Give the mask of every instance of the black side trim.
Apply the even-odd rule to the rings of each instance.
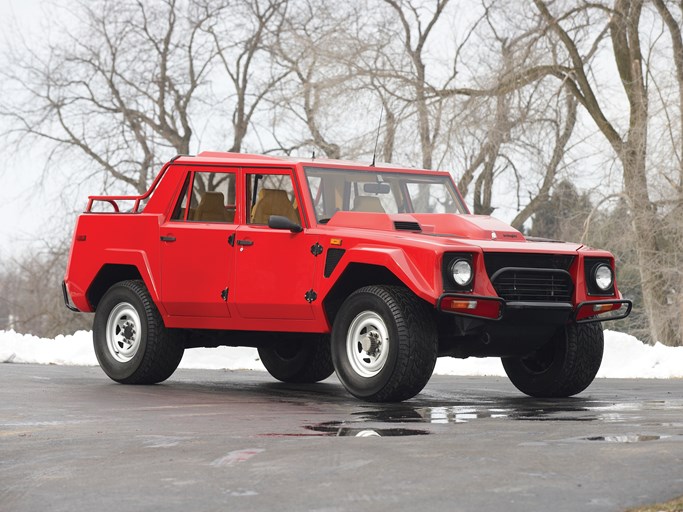
[[[62,289],[65,305],[69,310],[76,312],[80,312],[80,310],[71,304],[71,303],[66,286],[65,281],[62,281]]]
[[[345,249],[332,248],[328,248],[326,258],[324,270],[324,277],[329,278],[340,261],[345,252]]]

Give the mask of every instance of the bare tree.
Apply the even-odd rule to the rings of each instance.
[[[659,0],[652,1],[669,34],[671,42],[671,55],[674,63],[675,81],[677,88],[678,103],[677,107],[678,125],[678,133],[670,125],[667,130],[671,135],[671,146],[670,157],[678,166],[677,176],[665,177],[667,183],[675,192],[672,208],[667,208],[668,212],[664,219],[666,224],[670,246],[667,250],[669,257],[664,263],[670,271],[672,283],[670,301],[674,303],[671,314],[673,323],[677,321],[680,344],[683,344],[683,292],[683,239],[683,38],[681,27],[683,20],[683,2]],[[664,104],[664,110],[670,105]]]
[[[666,316],[667,305],[665,277],[660,269],[651,265],[656,260],[659,250],[656,233],[653,227],[657,225],[657,215],[649,193],[646,160],[648,141],[649,102],[644,69],[639,26],[643,9],[643,0],[616,0],[610,8],[598,4],[596,8],[609,14],[608,25],[614,58],[629,107],[629,118],[628,127],[623,135],[608,118],[597,97],[595,90],[596,85],[590,78],[589,66],[568,30],[563,27],[562,21],[571,20],[569,13],[559,17],[551,13],[547,4],[542,0],[533,0],[548,28],[562,43],[566,52],[566,64],[558,63],[552,71],[553,75],[560,77],[594,121],[615,152],[622,165],[625,193],[633,210],[633,226],[636,237],[636,247],[641,270],[641,283],[643,290],[643,302],[648,315],[652,338],[667,344],[677,344],[676,334]]]
[[[0,269],[0,289],[7,291],[0,296],[0,329],[13,329],[18,332],[29,333],[39,336],[52,338],[56,336],[90,328],[91,319],[83,315],[74,315],[64,307],[61,285],[69,247],[65,242],[54,245],[44,244],[40,246],[35,245],[31,253],[4,263]]]
[[[439,109],[433,109],[430,113],[429,92],[427,82],[427,65],[425,59],[425,47],[434,27],[443,13],[450,0],[436,0],[433,6],[433,12],[425,15],[415,2],[408,0],[383,0],[391,7],[398,19],[402,29],[401,38],[406,55],[409,57],[412,68],[410,83],[414,95],[412,99],[417,115],[419,139],[422,152],[422,168],[431,169],[433,165],[433,154],[439,133]]]
[[[282,26],[288,0],[250,0],[233,6],[226,2],[222,14],[206,28],[213,40],[222,71],[226,74],[231,91],[227,102],[233,107],[225,109],[231,117],[232,131],[232,142],[227,151],[236,152],[241,151],[254,115],[265,98],[270,95],[275,87],[290,71],[289,69],[278,69],[264,61],[268,55],[265,50],[272,39],[276,38]]]
[[[516,228],[521,230],[525,222],[537,212],[540,205],[547,201],[551,190],[556,181],[560,165],[565,155],[567,145],[573,133],[576,124],[577,112],[577,101],[573,95],[569,94],[565,96],[566,108],[566,112],[564,122],[558,119],[555,125],[555,140],[551,154],[550,159],[545,167],[546,172],[543,177],[542,183],[536,192],[526,205],[522,208],[512,221],[511,225]]]
[[[142,192],[146,190],[152,173],[170,153],[188,153],[192,136],[191,104],[209,68],[214,52],[202,39],[202,30],[218,11],[208,6],[201,8],[181,1],[169,0],[154,3],[126,0],[122,2],[83,2],[77,6],[78,24],[64,28],[64,37],[37,50],[29,46],[16,50],[12,66],[3,70],[4,77],[23,91],[21,103],[7,97],[0,107],[0,114],[12,123],[14,135],[23,140],[41,139],[49,142],[58,153],[84,157],[90,171],[87,176],[103,171],[106,177],[105,186],[117,181]]]
[[[320,152],[327,158],[356,158],[371,151],[370,135],[375,133],[376,123],[368,115],[367,105],[374,100],[369,90],[373,87],[356,71],[355,64],[374,52],[375,42],[366,38],[372,31],[367,28],[373,11],[364,11],[353,3],[341,5],[336,2],[321,0],[303,0],[291,3],[286,19],[271,48],[272,56],[278,65],[289,72],[287,79],[281,82],[278,94],[272,97],[274,124],[273,130],[280,144],[280,150],[287,152],[306,149]]]

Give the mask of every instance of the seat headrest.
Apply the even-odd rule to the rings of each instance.
[[[353,211],[369,212],[382,213],[386,213],[383,207],[379,198],[371,196],[357,196],[354,201]]]
[[[194,220],[201,221],[208,221],[227,222],[230,220],[227,212],[225,209],[225,197],[222,192],[212,191],[204,193],[197,209]]]

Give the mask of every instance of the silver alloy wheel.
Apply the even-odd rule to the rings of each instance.
[[[109,315],[106,326],[106,335],[107,347],[112,357],[119,362],[125,363],[131,360],[135,355],[139,349],[142,332],[141,321],[138,313],[132,305],[126,302],[123,302],[116,305],[112,310]]]
[[[370,378],[376,375],[383,369],[388,357],[390,340],[387,327],[381,316],[372,311],[363,311],[356,316],[349,327],[346,339],[346,349],[348,360],[355,373],[362,377]]]

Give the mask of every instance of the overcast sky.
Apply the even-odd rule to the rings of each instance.
[[[18,154],[13,147],[0,146],[0,153],[3,164],[0,174],[0,245],[0,260],[17,253],[18,245],[23,245],[36,236],[41,225],[49,219],[50,209],[43,207],[48,201],[49,192],[38,192],[36,184],[40,178],[42,170],[42,159],[32,158],[25,149],[23,154]],[[3,53],[8,45],[16,41],[18,36],[23,33],[29,41],[33,40],[41,27],[46,21],[40,0],[0,0],[0,17],[3,21],[3,31],[0,41]],[[7,127],[0,119],[3,124],[0,131],[5,131]]]
[[[18,151],[12,147],[0,146],[3,165],[0,170],[0,264],[9,257],[19,255],[27,245],[38,239],[59,239],[73,230],[73,216],[65,220],[64,211],[81,210],[85,206],[88,194],[102,193],[97,189],[82,189],[76,194],[73,188],[68,196],[62,192],[69,168],[68,163],[63,160],[51,163],[49,168],[45,170],[45,145],[35,143]],[[3,31],[0,35],[0,66],[4,50],[21,36],[30,44],[34,41],[42,41],[49,26],[54,23],[55,14],[49,15],[47,5],[56,3],[69,6],[71,0],[0,0],[0,16],[3,21]],[[604,173],[593,171],[605,165],[603,159],[613,156],[607,147],[605,153],[595,148],[580,170],[575,170],[575,179],[589,186],[597,175],[604,179]],[[495,190],[498,198],[494,215],[509,222],[517,212],[515,197],[511,197],[509,201],[500,200],[500,194],[506,191]],[[595,126],[591,122],[578,126],[576,131],[585,146],[589,134],[596,131]],[[623,100],[623,95],[615,94],[609,98],[618,105],[606,105],[608,110],[622,110],[617,100]],[[614,74],[613,63],[608,63],[602,71]],[[454,162],[446,162],[445,169],[454,171],[457,179],[457,169],[452,169]],[[203,141],[204,149],[219,149]],[[508,193],[514,193],[514,182],[508,186]],[[598,136],[599,147],[604,147],[604,141]],[[0,133],[8,127],[0,124]],[[580,112],[579,119],[586,117]],[[611,191],[605,189],[604,196]]]

